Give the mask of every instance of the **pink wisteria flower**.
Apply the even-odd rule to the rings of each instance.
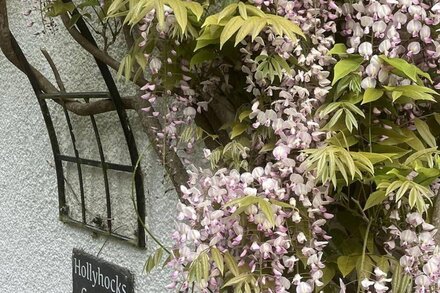
[[[327,275],[333,274],[332,286],[345,293],[357,286],[365,292],[391,292],[393,273],[401,267],[404,275],[412,280],[415,292],[435,292],[440,289],[439,250],[434,240],[436,229],[426,222],[423,212],[415,212],[416,201],[424,212],[429,207],[430,195],[420,201],[409,188],[410,184],[418,183],[426,161],[434,168],[436,157],[418,164],[404,166],[404,175],[398,173],[399,159],[408,155],[397,141],[408,142],[420,126],[420,121],[430,116],[431,107],[425,95],[436,95],[435,88],[439,88],[440,39],[435,27],[440,24],[440,4],[432,1],[399,0],[387,1],[262,1],[254,0],[252,9],[237,3],[240,16],[233,14],[217,15],[209,20],[219,31],[212,30],[198,39],[204,41],[221,31],[222,22],[233,20],[246,22],[248,9],[253,18],[265,13],[280,16],[296,25],[305,36],[304,40],[279,33],[280,29],[273,20],[261,25],[260,31],[237,42],[233,59],[216,49],[200,66],[194,66],[194,60],[179,59],[179,47],[185,38],[175,41],[166,59],[159,59],[152,54],[146,57],[152,80],[141,89],[146,92],[142,97],[152,103],[152,116],[156,113],[163,123],[163,129],[157,129],[157,142],[167,144],[184,154],[190,180],[181,190],[183,202],[179,204],[174,241],[174,257],[168,265],[174,270],[170,287],[185,291],[194,285],[200,292],[218,292],[238,276],[265,292],[317,292],[328,284]],[[221,130],[232,128],[226,142],[205,131],[200,137],[210,137],[220,146],[216,149],[203,148],[204,162],[211,161],[211,169],[185,155],[193,153],[198,129],[194,123],[218,104],[218,97],[230,95],[238,90],[245,100]],[[140,33],[143,39],[141,47],[147,44],[147,31],[153,30],[159,39],[175,36],[177,19],[171,7],[166,7],[164,27],[154,27],[154,16],[150,13],[143,19]],[[349,153],[354,149],[358,153],[349,158],[343,156],[344,152],[331,155],[311,169],[307,157],[307,150],[324,150],[329,144],[339,147]],[[368,265],[360,280],[350,281],[342,278],[356,278],[355,274],[348,274],[335,256],[355,258],[352,270],[359,270],[359,253]],[[191,284],[191,268],[208,254],[208,277],[195,285]],[[214,260],[213,250],[234,263],[241,274],[223,275],[223,266]],[[406,180],[402,189],[379,190],[379,178],[394,175],[390,181]],[[427,145],[433,147],[436,139],[423,134],[419,143],[412,141],[409,146],[418,151]],[[175,88],[163,90],[164,76],[177,79]],[[440,186],[437,182],[413,190],[436,191]],[[325,106],[334,107],[324,118],[317,114]],[[373,195],[383,200],[369,207],[369,200]],[[419,95],[426,99],[420,104],[410,99]],[[384,156],[370,157],[376,150],[383,150]],[[385,159],[393,162],[392,167],[380,165]],[[179,67],[179,76],[166,68]],[[386,263],[391,268],[388,272],[378,264]],[[226,99],[222,102],[233,104],[239,102]],[[377,101],[383,97],[390,98],[383,103]],[[403,103],[396,102],[402,97],[407,98]],[[354,239],[349,244],[343,237]],[[379,210],[365,211],[373,206]],[[368,92],[371,101],[365,101]]]

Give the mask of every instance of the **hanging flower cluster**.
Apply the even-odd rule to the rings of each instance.
[[[257,0],[210,4],[205,10],[196,2],[176,0],[145,0],[125,5],[124,1],[114,0],[108,9],[109,15],[126,15],[126,23],[139,26],[139,40],[126,58],[121,74],[130,75],[135,68],[126,65],[133,59],[149,81],[142,97],[153,104],[146,112],[161,119],[164,129],[157,129],[157,143],[168,145],[180,153],[192,153],[196,142],[205,140],[204,160],[184,156],[190,180],[181,188],[182,200],[179,204],[172,256],[168,264],[174,271],[169,287],[180,291],[221,292],[229,290],[236,292],[407,292],[410,287],[416,292],[440,292],[439,249],[434,240],[436,228],[427,222],[432,212],[440,175],[440,160],[437,144],[439,117],[437,102],[439,84],[440,39],[437,30],[440,20],[440,2],[420,0],[319,1]],[[156,253],[149,261],[154,267],[160,254]]]
[[[433,237],[436,231],[433,225],[426,223],[419,213],[414,212],[407,215],[405,222],[406,225],[405,230],[401,230],[394,225],[389,227],[391,238],[386,244],[390,250],[399,249],[404,249],[404,254],[399,261],[404,271],[413,277],[415,285],[415,292],[435,292],[440,290],[440,251],[436,245]]]

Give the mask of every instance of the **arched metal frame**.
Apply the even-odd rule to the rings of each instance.
[[[42,90],[23,52],[11,33],[12,45],[19,61],[30,82],[35,93],[46,125],[54,157],[58,188],[59,210],[60,219],[64,222],[85,227],[101,234],[110,235],[134,243],[140,247],[145,247],[145,234],[143,221],[145,221],[145,196],[141,169],[138,165],[139,155],[133,133],[126,113],[123,107],[122,100],[115,82],[107,65],[95,58],[95,59],[109,92],[85,92],[45,94]],[[46,100],[57,100],[63,101],[71,98],[82,98],[87,104],[90,99],[103,98],[111,99],[117,112],[126,141],[131,161],[131,165],[114,164],[106,161],[97,125],[94,116],[90,115],[90,120],[97,144],[99,153],[99,160],[82,159],[76,146],[76,141],[69,113],[63,105],[63,110],[69,130],[75,156],[61,154],[57,136],[54,127],[50,112]],[[108,178],[108,170],[112,170],[130,173],[134,175],[136,197],[137,229],[137,240],[117,233],[112,228],[112,215],[111,196]],[[106,198],[107,228],[103,229],[88,223],[86,211],[86,200],[82,172],[83,165],[101,168],[103,174]],[[79,181],[82,216],[82,221],[70,218],[66,199],[65,179],[63,169],[63,162],[76,163]],[[96,46],[96,42],[83,19],[79,18],[76,25],[81,34],[91,43]],[[71,15],[79,13],[75,9]]]

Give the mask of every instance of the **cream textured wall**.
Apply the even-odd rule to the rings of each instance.
[[[80,248],[91,254],[98,253],[106,239],[93,236],[90,232],[63,224],[58,219],[57,187],[52,155],[48,137],[37,102],[27,78],[6,60],[0,52],[0,242],[0,292],[41,293],[72,293],[71,266],[72,248]],[[54,59],[69,90],[88,91],[104,90],[98,71],[90,56],[85,53],[61,30],[61,34],[33,35],[37,28],[26,28],[26,20],[21,14],[26,4],[18,0],[8,0],[8,6],[12,31],[32,64],[45,74],[51,77],[51,71],[39,50],[45,47]],[[169,244],[177,198],[174,191],[169,191],[171,185],[163,174],[163,170],[148,145],[136,120],[132,117],[140,151],[146,153],[143,163],[147,204],[147,223],[158,237]],[[103,248],[100,257],[130,270],[135,274],[136,292],[164,292],[169,272],[159,271],[147,276],[141,272],[149,251],[156,247],[148,241],[148,251],[139,249],[119,241],[110,240]],[[127,160],[126,149],[117,121],[112,114],[98,115],[98,124],[101,129],[107,157],[114,162],[123,162]],[[111,185],[118,189],[115,207],[119,207],[116,219],[120,223],[135,222],[128,215],[132,206],[128,200],[130,193],[130,181],[115,173],[111,178]],[[102,189],[98,179],[103,177],[88,169],[85,173],[87,182],[86,192],[92,195],[88,208],[91,213],[98,214],[103,212],[99,205]],[[74,116],[80,150],[88,157],[96,156],[96,152],[90,144],[90,127]],[[63,116],[58,112],[54,117],[63,150],[71,151],[70,143],[63,120]],[[66,166],[67,180],[75,182],[76,169],[72,166]]]

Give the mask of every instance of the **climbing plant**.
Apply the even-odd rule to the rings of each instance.
[[[55,0],[42,4],[45,23],[56,23],[52,18],[59,16],[71,34],[84,48],[116,70],[119,77],[140,87],[138,113],[146,122],[147,132],[168,171],[180,196],[172,248],[159,243],[160,248],[149,257],[146,263],[147,272],[165,265],[172,269],[169,288],[185,292],[440,292],[440,257],[435,235],[439,211],[435,205],[440,186],[440,158],[437,144],[440,131],[440,114],[438,102],[440,47],[439,43],[440,3],[425,0],[367,1],[289,1],[285,0],[217,1],[152,0],[67,1]],[[76,36],[75,23],[84,18],[101,38],[102,48],[92,47]],[[126,55],[118,62],[106,52],[120,38],[127,43]],[[192,155],[199,148],[203,149],[203,159]]]

